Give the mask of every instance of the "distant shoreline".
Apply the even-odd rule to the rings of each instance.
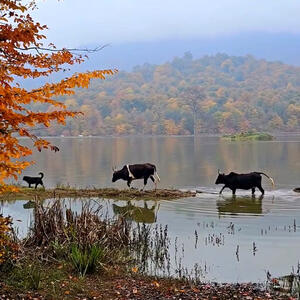
[[[184,138],[189,137],[196,137],[194,138],[203,137],[217,137],[221,138],[224,134],[216,134],[202,133],[204,134],[199,134],[195,136],[193,135],[136,135],[138,134],[132,135],[86,135],[66,136],[37,136],[40,138],[50,139],[51,138],[70,138],[68,139],[77,138],[126,138],[139,137],[144,138],[159,137],[174,137],[178,138],[180,137]],[[300,136],[300,132],[278,132],[274,133],[269,133],[275,136]],[[17,137],[20,139],[28,139],[30,138],[24,137]]]

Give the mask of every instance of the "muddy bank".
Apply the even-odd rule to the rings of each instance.
[[[160,299],[254,299],[294,299],[288,295],[284,295],[274,291],[267,291],[261,285],[253,283],[237,284],[228,284],[202,283],[196,284],[174,279],[166,279],[135,275],[126,274],[126,276],[122,275],[104,276],[89,276],[82,279],[72,276],[60,278],[59,282],[50,282],[49,287],[41,288],[37,291],[31,290],[22,290],[14,289],[0,281],[0,287],[1,291],[0,300],[17,299],[99,299]]]
[[[174,199],[190,197],[195,197],[197,193],[189,191],[182,191],[174,189],[166,189],[148,190],[142,191],[135,189],[127,189],[121,190],[112,188],[90,189],[61,188],[49,189],[38,189],[20,188],[20,191],[17,193],[10,193],[4,194],[0,196],[0,200],[14,200],[18,199],[29,200],[33,200],[37,199],[40,200],[52,198],[64,198],[68,197],[75,198],[88,198],[93,197],[114,199],[123,200],[160,200],[165,199],[169,200]]]

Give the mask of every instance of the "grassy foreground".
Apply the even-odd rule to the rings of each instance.
[[[40,275],[42,282],[37,289],[20,287],[18,288],[0,281],[1,300],[16,299],[51,299],[55,300],[60,299],[99,299],[103,300],[118,299],[145,299],[149,300],[158,299],[223,299],[257,299],[297,299],[276,293],[263,290],[260,285],[254,284],[197,284],[184,280],[165,278],[158,278],[136,274],[132,272],[116,268],[108,273],[90,275],[83,278],[76,276],[68,271],[62,266],[58,264],[45,267]]]
[[[135,189],[127,189],[121,190],[113,188],[106,188],[80,189],[65,187],[58,188],[52,189],[45,189],[41,188],[35,189],[31,188],[27,188],[21,187],[18,193],[8,193],[0,195],[0,199],[7,200],[11,199],[12,200],[20,199],[27,200],[37,199],[64,198],[66,197],[71,198],[89,198],[93,197],[114,199],[121,200],[160,200],[164,199],[168,200],[189,197],[193,197],[197,194],[195,192],[187,191],[182,191],[174,189],[168,189],[146,190],[142,191]]]

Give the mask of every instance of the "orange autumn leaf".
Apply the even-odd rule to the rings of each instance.
[[[160,285],[157,281],[153,281],[153,285],[157,287],[161,286]]]
[[[9,178],[17,179],[19,174],[33,162],[23,162],[24,157],[32,154],[32,147],[22,145],[19,136],[30,138],[33,142],[33,146],[40,151],[44,149],[50,149],[56,152],[60,150],[48,141],[35,135],[33,131],[37,126],[48,127],[54,122],[64,125],[67,118],[73,118],[81,112],[68,110],[64,104],[54,99],[58,96],[74,94],[74,88],[87,88],[92,78],[104,79],[108,76],[115,74],[117,70],[99,70],[83,73],[77,73],[56,83],[46,83],[38,88],[28,89],[18,83],[27,78],[31,80],[42,77],[47,77],[56,72],[65,71],[67,65],[71,66],[83,62],[85,57],[66,49],[58,50],[52,43],[46,47],[43,42],[46,38],[45,32],[47,26],[34,21],[30,13],[35,7],[35,1],[28,1],[26,5],[17,0],[1,0],[0,5],[0,133],[0,193],[7,191],[15,192],[17,188],[7,185],[5,180]],[[35,110],[29,105],[35,103],[43,104],[45,111]]]
[[[10,260],[15,260],[17,257],[19,248],[18,244],[14,241],[13,234],[12,223],[12,219],[9,217],[3,217],[0,213],[0,267],[1,269],[1,265]]]

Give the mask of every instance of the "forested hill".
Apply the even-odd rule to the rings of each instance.
[[[300,131],[300,68],[291,66],[278,62],[268,62],[264,60],[258,60],[251,56],[241,57],[230,56],[223,54],[212,56],[207,56],[194,60],[190,53],[186,53],[182,58],[176,58],[171,61],[161,65],[152,65],[146,64],[134,68],[132,72],[121,72],[110,79],[94,82],[88,90],[78,90],[75,95],[63,100],[71,110],[80,110],[85,113],[85,117],[69,121],[66,127],[55,126],[47,128],[47,134],[54,135],[117,135],[140,134],[180,134],[193,134],[195,129],[198,133],[228,133],[246,131],[251,129],[267,131]],[[45,134],[45,130],[38,133]]]

